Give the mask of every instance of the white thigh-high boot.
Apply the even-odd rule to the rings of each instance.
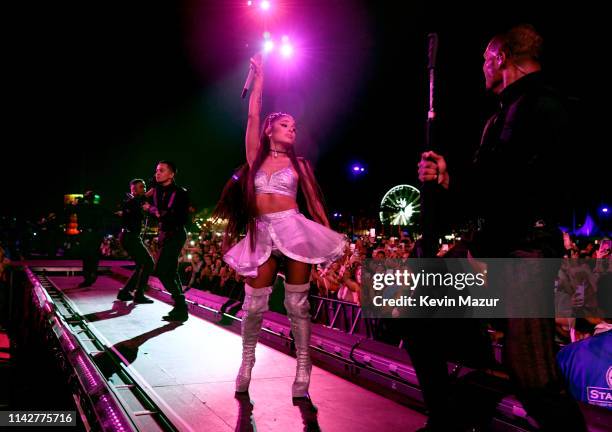
[[[247,392],[250,383],[251,375],[251,371],[255,362],[255,351],[262,324],[263,316],[263,312],[268,311],[268,304],[270,295],[272,291],[272,286],[261,288],[254,288],[245,283],[245,297],[242,306],[244,313],[242,317],[241,331],[243,347],[242,356],[242,362],[236,380],[236,392]]]
[[[291,326],[296,352],[297,363],[295,380],[292,386],[292,396],[295,398],[304,397],[308,397],[308,391],[312,366],[310,355],[310,337],[311,335],[310,306],[308,298],[310,283],[300,284],[293,284],[285,283],[285,298],[284,303]]]

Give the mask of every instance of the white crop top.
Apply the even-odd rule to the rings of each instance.
[[[254,180],[255,190],[256,194],[279,194],[288,196],[295,198],[297,194],[298,180],[294,174],[291,166],[275,171],[269,177],[261,168],[256,174]]]

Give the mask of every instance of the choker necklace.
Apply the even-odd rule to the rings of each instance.
[[[278,155],[278,153],[287,154],[287,151],[282,151],[274,150],[270,150],[273,152],[273,156],[276,158]]]

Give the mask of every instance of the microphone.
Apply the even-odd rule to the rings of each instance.
[[[244,99],[247,93],[250,88],[252,81],[254,77],[254,70],[252,65],[250,65],[248,74],[241,94],[241,98]]]
[[[429,33],[428,36],[428,58],[429,60],[428,65],[428,69],[434,69],[436,65],[437,52],[438,48],[438,37],[437,33]]]

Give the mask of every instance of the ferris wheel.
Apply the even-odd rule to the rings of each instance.
[[[405,184],[401,184],[395,186],[385,193],[381,202],[379,216],[382,223],[386,225],[402,225],[406,226],[414,223],[415,215],[419,213],[420,205],[420,193],[418,189],[410,185]]]

